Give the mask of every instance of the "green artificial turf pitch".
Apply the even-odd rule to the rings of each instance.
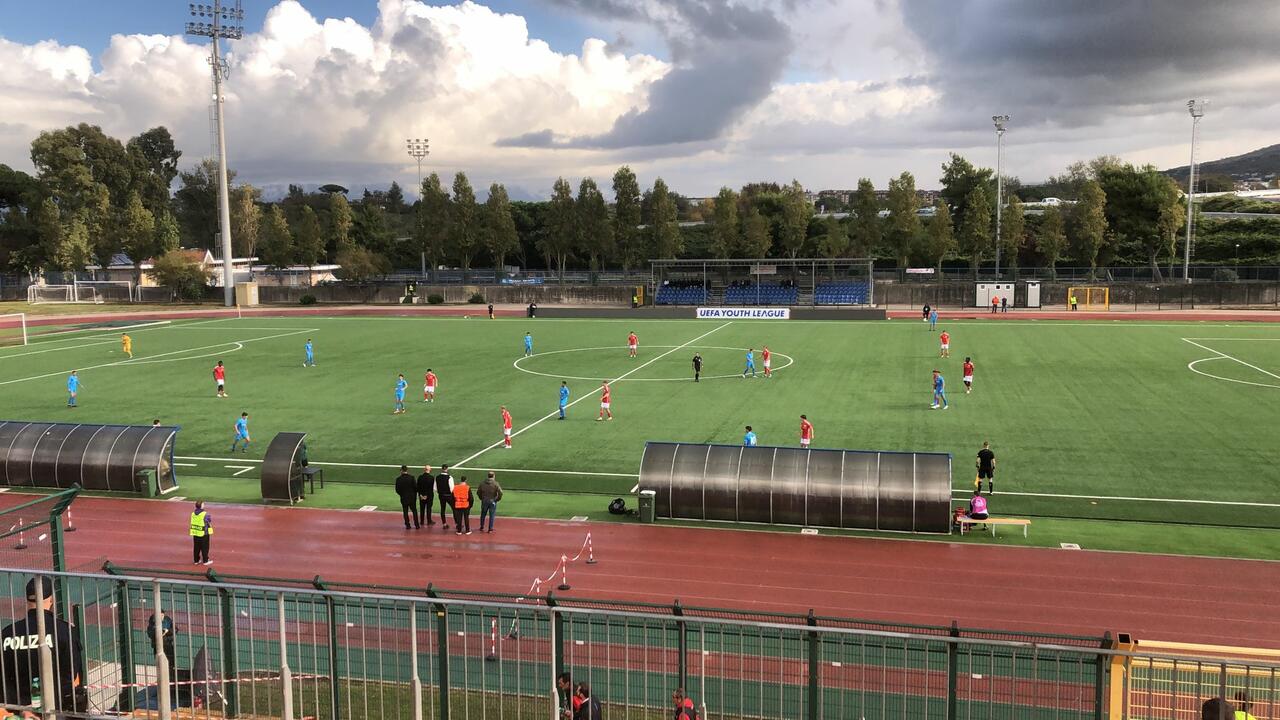
[[[1280,528],[1280,325],[1261,324],[1008,321],[941,322],[952,335],[952,358],[939,359],[937,334],[922,322],[674,321],[337,317],[258,318],[107,324],[40,336],[25,347],[0,347],[0,385],[6,420],[178,424],[179,475],[257,477],[255,463],[276,431],[307,431],[311,461],[325,463],[328,481],[382,484],[367,488],[367,504],[392,505],[390,485],[399,465],[466,465],[457,475],[498,468],[504,488],[561,492],[570,506],[575,493],[590,493],[590,508],[598,512],[599,496],[625,495],[632,489],[645,440],[739,444],[745,425],[753,425],[762,445],[798,445],[800,413],[816,425],[815,447],[952,453],[957,503],[972,487],[974,454],[989,439],[999,459],[994,514]],[[774,353],[775,378],[741,379],[744,349],[767,344]],[[233,420],[249,411],[254,444],[248,454],[229,455]],[[951,408],[930,410],[930,370],[944,371]],[[615,379],[612,422],[596,422],[600,380]],[[72,368],[81,371],[80,408],[66,408],[65,377]],[[499,406],[506,404],[514,417],[514,449],[502,450]],[[393,386],[402,371],[409,382],[406,414],[393,416]],[[218,358],[226,362],[228,399],[215,398],[211,369]],[[436,403],[422,403],[422,375],[430,367],[440,377]],[[977,365],[974,394],[965,396],[959,370],[966,354]],[[554,418],[562,378],[573,391],[567,422]],[[135,358],[127,362],[120,350],[119,331],[130,324]],[[689,361],[696,350],[705,357],[704,380],[694,385]],[[303,342],[314,340],[318,367],[303,368]],[[624,338],[633,329],[640,337],[639,358],[628,358]],[[521,360],[526,330],[535,338],[535,356]],[[585,510],[566,506],[564,516]]]

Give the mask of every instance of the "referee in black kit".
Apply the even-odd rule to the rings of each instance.
[[[27,614],[0,631],[0,702],[7,706],[37,707],[38,711],[48,712],[54,709],[54,697],[57,710],[65,712],[86,712],[89,698],[82,687],[83,669],[83,651],[78,635],[67,621],[57,618],[53,612],[54,584],[50,578],[42,577],[39,582],[34,577],[26,585]],[[49,647],[53,682],[57,687],[56,692],[41,686],[40,635],[39,607],[43,609],[44,645]]]
[[[695,353],[692,360],[692,364],[695,376],[693,381],[698,382],[700,381],[700,375],[702,368],[703,361],[700,353]]]

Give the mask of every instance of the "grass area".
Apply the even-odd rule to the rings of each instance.
[[[312,461],[325,465],[329,486],[306,502],[310,506],[395,505],[389,486],[400,464],[466,464],[456,475],[495,469],[507,490],[503,515],[605,519],[607,499],[629,493],[646,439],[740,444],[743,426],[752,424],[763,445],[797,445],[799,413],[806,413],[816,426],[815,447],[951,452],[957,503],[973,485],[972,458],[985,439],[991,441],[999,462],[993,514],[1035,517],[1029,540],[1007,529],[995,540],[979,533],[950,541],[1058,545],[1253,557],[1280,556],[1276,427],[1280,426],[1280,326],[1217,323],[951,322],[952,358],[938,359],[936,335],[916,320],[873,323],[533,320],[421,318],[252,318],[148,324],[133,331],[135,359],[121,356],[117,326],[87,328],[0,351],[0,382],[8,417],[29,420],[146,424],[155,418],[182,426],[177,445],[184,493],[221,501],[256,502],[256,461],[276,431],[306,431]],[[775,353],[775,379],[740,379],[742,353],[767,343]],[[242,410],[250,413],[254,447],[229,457],[232,423]],[[947,377],[951,409],[929,410],[929,371],[937,366]],[[595,422],[598,388],[602,378],[615,378],[613,422]],[[65,375],[75,368],[83,378],[79,409],[65,408]],[[569,382],[574,403],[565,422],[553,418],[560,379]],[[512,450],[501,449],[500,404],[510,408],[517,433]],[[226,362],[229,399],[214,398],[211,368],[218,358]],[[420,379],[428,367],[440,377],[437,403],[421,403]],[[391,415],[396,373],[408,379],[408,413]],[[969,354],[977,366],[974,394],[964,395],[959,366]],[[697,350],[706,360],[703,383],[689,382],[689,358]],[[629,359],[622,345],[629,329],[640,335],[640,358]],[[314,339],[319,367],[302,368],[302,343]],[[519,360],[526,329],[534,333],[536,355]]]
[[[84,315],[95,313],[129,313],[152,312],[170,312],[201,309],[218,309],[223,307],[222,302],[194,303],[185,304],[169,303],[154,305],[134,303],[51,303],[31,304],[23,301],[0,302],[0,314],[24,313],[30,316]]]

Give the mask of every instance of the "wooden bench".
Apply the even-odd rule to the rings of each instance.
[[[976,519],[965,516],[959,516],[957,521],[962,527],[966,525],[977,525],[982,524],[990,526],[992,536],[996,537],[996,525],[1002,525],[1021,526],[1024,532],[1024,538],[1028,536],[1028,528],[1031,523],[1030,519],[989,517],[985,519]]]

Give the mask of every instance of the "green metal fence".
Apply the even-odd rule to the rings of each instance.
[[[875,622],[783,615],[750,619],[722,610],[502,596],[423,589],[416,591],[350,592],[314,580],[310,588],[260,584],[125,574],[47,573],[56,576],[74,606],[90,712],[133,711],[136,716],[222,718],[385,718],[397,720],[554,720],[563,701],[555,682],[562,671],[589,685],[608,719],[646,720],[670,717],[671,691],[683,686],[707,718],[792,718],[796,720],[1025,718],[1074,719],[1114,717],[1106,692],[1112,659],[1121,655],[1096,638],[1042,637],[928,626],[893,629]],[[28,571],[0,569],[0,625],[25,613]],[[161,631],[157,648],[147,627],[154,617]],[[0,655],[0,675],[15,672]]]

